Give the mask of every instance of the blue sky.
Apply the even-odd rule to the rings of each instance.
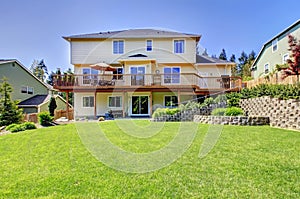
[[[85,33],[91,33],[103,31],[150,27],[159,28],[164,28],[181,32],[202,34],[200,45],[206,48],[210,55],[214,54],[218,56],[224,47],[229,58],[232,53],[239,57],[243,49],[247,54],[253,50],[258,53],[262,45],[278,33],[299,19],[300,14],[299,10],[300,4],[299,0],[272,1],[268,0],[254,0],[250,1],[238,0],[154,0],[145,1],[139,0],[34,0],[1,0],[0,23],[1,30],[0,45],[0,58],[16,58],[29,68],[34,59],[44,59],[49,71],[54,70],[58,67],[65,69],[72,67],[70,60],[69,43],[62,39],[63,36]]]

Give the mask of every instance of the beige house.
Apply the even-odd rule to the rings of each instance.
[[[95,117],[104,115],[111,110],[118,116],[122,117],[131,116],[151,116],[153,111],[158,107],[175,107],[182,103],[217,92],[228,92],[240,89],[240,79],[235,77],[231,77],[231,67],[236,64],[222,60],[214,59],[207,56],[197,55],[196,50],[198,44],[200,40],[201,36],[196,34],[188,34],[170,31],[150,29],[130,29],[132,30],[101,32],[97,33],[62,37],[70,43],[71,59],[71,63],[74,67],[75,75],[59,76],[54,80],[54,88],[64,92],[74,92],[74,104],[75,116],[80,117]]]

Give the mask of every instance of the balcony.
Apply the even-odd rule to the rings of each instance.
[[[166,88],[173,89],[171,88],[182,89],[192,89],[197,92],[203,90],[239,90],[241,87],[241,77],[218,76],[220,77],[203,77],[198,75],[194,73],[181,73],[179,74],[102,74],[98,75],[90,74],[76,74],[58,75],[54,76],[53,81],[53,87],[61,91],[71,91],[75,89],[84,91],[93,90],[102,91],[100,90],[119,89],[135,89],[139,88],[148,89],[159,89]]]

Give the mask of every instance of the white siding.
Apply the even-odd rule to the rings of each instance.
[[[185,49],[184,53],[180,54],[175,54],[173,48],[174,39],[153,39],[153,49],[150,53],[146,51],[146,39],[126,39],[124,45],[124,54],[113,54],[112,44],[113,40],[109,39],[102,41],[84,41],[86,42],[78,41],[71,41],[71,64],[91,64],[104,61],[108,63],[116,63],[118,59],[125,58],[133,54],[139,53],[148,55],[150,58],[154,58],[159,63],[195,63],[196,53],[196,41],[193,39],[185,38]]]

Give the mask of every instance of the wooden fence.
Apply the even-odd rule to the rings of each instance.
[[[249,88],[254,87],[261,84],[296,84],[297,82],[297,77],[296,75],[285,77],[287,78],[283,79],[280,73],[281,72],[279,72],[272,75],[264,76],[266,77],[261,77],[257,79],[248,81],[246,83],[246,87]]]
[[[31,122],[38,123],[38,113],[32,113],[28,114],[24,114],[23,117],[23,121],[27,121]],[[63,110],[55,110],[54,119],[55,120],[62,117],[67,117],[67,111]],[[69,120],[73,120],[74,118],[74,113],[73,109],[69,109],[68,118]]]
[[[74,111],[73,109],[69,109],[68,116],[68,118],[67,115],[67,111],[65,110],[55,110],[55,113],[54,120],[59,119],[57,118],[65,117],[69,119],[69,120],[73,120],[74,118]]]

